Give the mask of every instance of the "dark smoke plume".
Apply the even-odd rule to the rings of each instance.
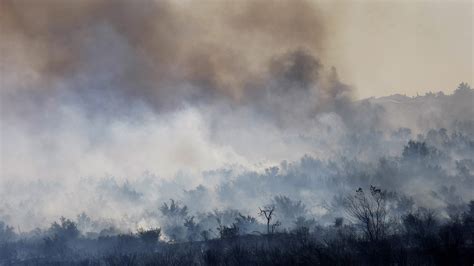
[[[143,0],[139,2],[121,1],[66,1],[50,0],[38,2],[25,0],[15,1],[1,1],[1,11],[2,38],[9,41],[2,42],[2,68],[7,72],[17,72],[15,78],[28,85],[14,87],[2,86],[2,98],[6,107],[11,99],[18,101],[31,101],[35,104],[57,104],[69,101],[82,104],[88,109],[104,112],[118,113],[121,105],[145,104],[156,110],[175,109],[185,102],[207,102],[222,98],[235,102],[242,101],[255,90],[260,90],[269,79],[294,82],[297,87],[314,86],[319,79],[319,72],[306,57],[319,56],[323,49],[326,35],[323,17],[314,3],[303,1],[202,1],[187,4],[168,1]],[[34,95],[34,100],[25,99],[25,95]],[[325,97],[339,93],[327,91]],[[295,58],[288,57],[287,53],[294,53]],[[301,53],[302,48],[309,54]]]

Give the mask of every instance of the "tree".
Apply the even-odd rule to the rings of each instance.
[[[298,217],[306,217],[307,211],[305,204],[300,201],[295,201],[286,196],[280,196],[282,195],[273,197],[273,201],[275,209],[278,213],[281,221],[285,227],[291,226]]]
[[[239,229],[235,222],[230,226],[223,225],[221,220],[218,217],[217,219],[218,226],[217,230],[219,231],[220,237],[222,239],[233,239],[237,237],[239,233]]]
[[[181,206],[176,200],[170,199],[170,203],[163,203],[160,210],[164,218],[165,218],[164,223],[162,226],[162,231],[172,242],[186,240],[187,229],[184,226],[188,213],[188,209],[186,205]]]
[[[468,203],[467,210],[463,215],[463,219],[464,229],[466,236],[466,237],[472,241],[474,240],[474,200],[472,200]]]
[[[468,83],[464,82],[463,82],[459,84],[457,90],[458,91],[469,91],[471,88]]]
[[[258,230],[261,224],[259,224],[256,218],[249,215],[246,216],[239,213],[239,216],[235,218],[235,223],[239,229],[240,232],[244,234],[249,233],[258,232]]]
[[[407,244],[425,248],[428,248],[436,245],[436,235],[438,228],[438,223],[434,211],[420,208],[416,212],[407,214],[402,217],[402,223],[404,228],[404,232],[407,239]]]
[[[2,221],[0,221],[0,243],[5,242],[7,242],[14,239],[15,234],[13,228],[13,227],[7,225]]]
[[[386,234],[388,225],[387,216],[387,207],[386,192],[374,186],[370,186],[370,193],[366,194],[362,188],[357,189],[356,193],[347,197],[345,204],[347,214],[355,220],[361,228],[366,238],[371,241],[378,241],[384,238]]]
[[[218,228],[218,229],[220,236],[221,239],[234,239],[238,236],[239,232],[239,229],[236,224],[232,224],[231,226],[225,226],[225,225]]]
[[[193,241],[198,239],[201,231],[201,226],[193,219],[195,218],[194,216],[190,216],[190,217],[185,218],[184,225],[187,229],[187,237],[188,241]]]
[[[70,240],[75,239],[79,236],[80,232],[77,227],[76,223],[64,217],[61,217],[59,223],[58,222],[54,222],[51,226],[49,230],[53,237],[59,240]]]
[[[207,241],[211,238],[209,230],[202,230],[200,234],[201,238],[205,241]]]
[[[402,155],[404,158],[408,159],[415,158],[413,159],[423,158],[429,155],[429,149],[426,144],[425,142],[421,142],[409,140],[407,147],[405,145]]]
[[[259,210],[260,210],[259,215],[264,217],[266,220],[267,230],[267,234],[274,233],[274,232],[277,227],[281,225],[282,224],[278,221],[272,224],[271,223],[274,214],[275,208],[274,204],[269,206],[267,206],[262,209],[260,207]]]
[[[170,203],[169,205],[165,202],[160,208],[160,210],[164,216],[171,217],[186,217],[188,212],[187,206],[185,206],[181,207],[179,203],[172,199],[170,199]]]

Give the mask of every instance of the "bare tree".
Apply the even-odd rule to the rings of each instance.
[[[262,209],[263,208],[259,208],[260,212],[259,213],[260,216],[264,216],[266,220],[267,228],[267,234],[274,233],[276,227],[280,226],[281,224],[278,220],[275,224],[271,224],[271,221],[273,217],[275,209],[275,206],[271,205],[272,206],[267,206]]]
[[[385,235],[388,227],[387,214],[386,192],[374,186],[370,186],[370,194],[365,193],[362,188],[359,188],[354,195],[347,197],[346,202],[346,212],[359,223],[366,238],[372,241],[377,241],[382,239]]]

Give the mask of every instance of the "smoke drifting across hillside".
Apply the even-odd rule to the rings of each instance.
[[[262,119],[276,121],[278,127],[288,128],[296,124],[305,124],[303,117],[312,117],[324,110],[344,109],[350,98],[351,90],[338,80],[335,70],[323,71],[323,66],[317,58],[322,52],[326,35],[324,18],[316,5],[305,1],[285,1],[269,3],[265,1],[178,3],[163,1],[143,1],[138,4],[125,1],[94,1],[66,2],[52,0],[39,3],[28,1],[2,1],[2,34],[6,41],[2,43],[2,121],[6,129],[5,138],[11,130],[13,139],[24,138],[18,145],[5,141],[6,150],[10,144],[15,147],[3,154],[26,154],[17,156],[32,166],[26,176],[41,175],[65,176],[62,172],[55,173],[58,168],[71,168],[71,164],[79,164],[81,169],[93,168],[101,161],[108,161],[109,155],[102,155],[104,151],[113,153],[110,165],[99,170],[121,175],[128,173],[109,171],[120,161],[137,157],[130,154],[133,145],[139,150],[146,147],[169,146],[172,160],[192,167],[195,161],[208,167],[210,161],[222,161],[222,152],[238,158],[229,151],[220,151],[209,143],[216,130],[208,127],[222,120],[221,113],[243,112],[249,127],[260,121],[254,119],[255,114],[262,114]],[[29,170],[18,167],[10,171],[10,163],[4,163],[7,175]],[[209,150],[218,150],[212,159],[200,159]],[[79,163],[99,149],[99,156],[88,159],[85,165]],[[169,138],[180,139],[180,133],[184,136],[174,145],[167,145]],[[151,132],[169,132],[161,136],[142,136]],[[147,154],[152,153],[156,161],[160,160],[154,151],[138,151]],[[148,162],[136,168],[147,169],[152,162]],[[45,169],[34,169],[38,164]],[[138,135],[141,143],[134,142]],[[187,143],[198,139],[200,143]],[[175,173],[179,167],[172,167]]]
[[[319,182],[334,175],[338,167],[352,167],[344,161],[357,158],[354,168],[362,175],[375,169],[367,166],[386,156],[401,156],[404,145],[418,133],[426,133],[432,127],[464,132],[472,140],[472,90],[468,89],[438,100],[446,104],[428,103],[435,111],[419,118],[411,113],[400,117],[397,109],[370,100],[353,101],[354,89],[339,79],[336,69],[324,65],[330,31],[338,15],[325,12],[314,3],[303,1],[207,1],[201,2],[143,1],[46,1],[36,2],[19,0],[0,2],[1,44],[1,140],[0,219],[27,229],[45,225],[61,215],[73,216],[83,211],[97,219],[110,220],[128,230],[139,223],[159,223],[152,212],[166,199],[175,198],[185,201],[197,211],[207,211],[214,208],[255,208],[274,195],[283,194],[306,200],[314,212],[324,215],[323,202],[340,190],[335,186],[316,192]],[[289,179],[264,192],[271,176],[284,176]],[[452,165],[468,156],[455,152],[446,167],[447,171],[454,171]],[[347,186],[366,184],[345,180],[355,176],[347,174],[343,179],[335,178]],[[438,189],[438,184],[430,184],[429,191]],[[415,195],[419,187],[414,185],[410,194]],[[253,185],[252,180],[265,180]]]

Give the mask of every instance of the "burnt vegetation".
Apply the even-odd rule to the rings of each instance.
[[[275,208],[261,209],[265,218],[260,221],[255,217],[238,214],[233,223],[225,225],[217,216],[217,235],[213,235],[204,230],[195,235],[189,232],[187,240],[179,241],[175,238],[163,238],[160,228],[140,229],[134,232],[88,238],[79,232],[76,222],[62,217],[59,222],[54,222],[48,230],[35,236],[16,235],[11,228],[2,224],[0,251],[2,265],[18,264],[23,265],[216,265],[410,265],[468,265],[473,262],[474,200],[465,206],[465,211],[454,217],[443,219],[434,211],[421,208],[404,214],[394,221],[387,218],[390,214],[387,205],[386,191],[372,186],[367,193],[360,188],[348,197],[346,210],[352,222],[347,222],[342,218],[336,218],[333,224],[323,226],[316,224],[304,223],[297,219],[292,228],[279,228],[264,213],[269,210],[274,215],[279,211]],[[200,224],[189,217],[182,226],[194,231]],[[261,231],[248,231],[248,223],[265,230]]]
[[[449,133],[444,129],[438,129],[406,142],[398,157],[383,157],[372,168],[358,161],[328,162],[326,167],[335,173],[319,180],[307,174],[325,169],[323,162],[305,156],[299,165],[286,169],[286,174],[278,167],[269,168],[263,174],[247,173],[249,180],[239,177],[225,196],[238,199],[229,193],[251,196],[246,188],[251,188],[258,192],[271,188],[276,196],[270,196],[265,203],[252,210],[224,208],[205,211],[188,207],[193,201],[192,193],[187,192],[188,201],[170,199],[145,212],[149,221],[155,219],[154,225],[143,226],[137,223],[134,230],[121,228],[115,223],[105,225],[83,213],[74,218],[60,217],[46,228],[25,232],[0,220],[0,265],[290,265],[471,265],[474,261],[474,200],[463,200],[464,191],[472,187],[472,160],[473,142],[471,138],[458,132]],[[287,182],[298,182],[298,186],[306,188],[314,194],[329,190],[336,191],[322,206],[326,213],[316,214],[314,203],[292,191],[295,185]],[[438,189],[430,191],[424,199],[440,203],[429,209],[409,190],[419,182],[434,182],[439,184]],[[135,191],[132,184],[126,183],[130,191]],[[200,185],[201,196],[207,190]]]
[[[62,217],[46,230],[37,230],[27,233],[16,233],[11,226],[0,223],[0,265],[218,265],[471,265],[474,259],[474,201],[459,205],[457,211],[446,217],[432,209],[418,208],[401,213],[394,210],[393,205],[402,204],[404,197],[394,197],[394,193],[375,186],[371,186],[367,189],[359,188],[345,196],[341,204],[346,216],[335,218],[332,224],[320,225],[316,219],[307,216],[304,203],[282,196],[275,197],[271,202],[276,203],[259,208],[255,217],[232,210],[218,211],[196,216],[189,216],[187,207],[174,200],[164,204],[159,208],[168,223],[163,224],[164,228],[139,228],[134,232],[118,232],[111,229],[102,231],[97,237],[90,237],[78,229],[78,222],[84,219],[85,214],[78,215],[76,221]],[[277,217],[288,220],[280,214],[288,215],[295,212],[305,216],[290,216],[296,217],[291,225],[278,221]],[[216,228],[208,228],[209,220],[214,220]]]

